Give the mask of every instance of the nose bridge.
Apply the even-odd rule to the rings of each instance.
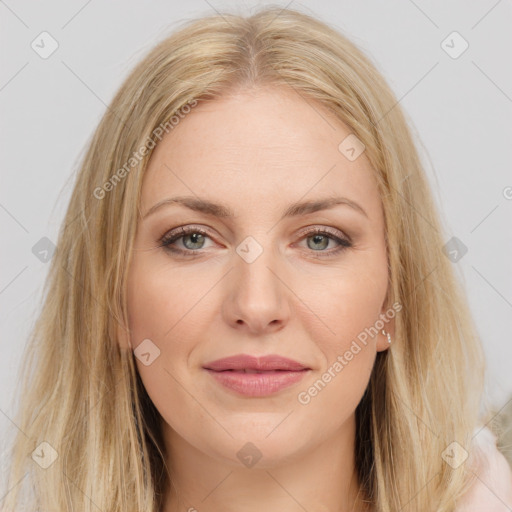
[[[279,281],[276,276],[276,269],[279,265],[277,255],[277,251],[271,245],[271,236],[265,237],[265,241],[260,242],[254,236],[248,236],[237,246],[236,251],[238,258],[235,265],[237,276],[237,288],[240,290],[258,294],[263,293],[267,295],[275,295],[279,293]],[[262,240],[263,236],[258,238]]]
[[[278,251],[271,246],[271,236],[259,238],[265,238],[265,246],[252,236],[247,236],[236,248],[237,255],[235,259],[233,281],[231,292],[231,305],[235,308],[232,312],[235,316],[234,321],[240,324],[240,319],[253,330],[263,329],[270,324],[281,323],[288,314],[286,295],[286,289],[278,276],[282,267],[279,262]]]

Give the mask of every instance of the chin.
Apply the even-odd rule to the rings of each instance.
[[[307,451],[307,446],[299,442],[290,443],[292,439],[301,440],[298,433],[291,434],[275,431],[269,435],[267,434],[272,430],[266,430],[264,435],[257,431],[253,432],[249,430],[240,433],[232,432],[235,439],[231,439],[225,444],[217,444],[212,447],[212,456],[220,459],[236,468],[245,467],[249,469],[269,469],[281,466],[287,463],[291,463],[303,456],[303,452]]]

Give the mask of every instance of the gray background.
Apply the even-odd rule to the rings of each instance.
[[[488,397],[499,409],[512,398],[512,236],[512,146],[511,142],[512,98],[512,6],[510,0],[465,2],[395,0],[385,2],[327,1],[277,2],[310,13],[342,30],[372,58],[393,89],[422,144],[419,148],[446,226],[447,241],[455,235],[469,250],[454,266],[464,284],[486,351],[489,366]],[[44,236],[55,242],[80,157],[103,112],[130,69],[158,41],[168,35],[179,22],[194,16],[233,9],[246,13],[263,2],[230,2],[195,0],[186,2],[152,1],[51,1],[47,2],[0,0],[1,29],[0,104],[1,154],[0,221],[2,235],[0,285],[0,320],[3,332],[0,344],[0,430],[12,424],[9,418],[14,408],[10,398],[16,385],[21,353],[37,312],[48,264],[37,258],[32,249]],[[41,42],[40,33],[46,30],[60,45],[54,53],[44,60],[31,46],[33,41],[48,50],[51,41]],[[442,48],[450,44],[452,54],[462,49],[461,41],[449,36],[455,30],[470,44],[467,50],[455,59]]]

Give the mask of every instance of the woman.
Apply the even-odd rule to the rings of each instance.
[[[32,510],[163,511],[306,510],[345,511],[420,511],[487,510],[508,510],[512,505],[512,473],[493,441],[483,450],[488,417],[480,414],[484,372],[482,347],[444,247],[444,238],[427,182],[401,107],[369,59],[342,35],[314,18],[289,9],[268,8],[248,18],[220,15],[194,21],[155,47],[125,81],[96,130],[75,185],[52,264],[43,310],[31,338],[8,490],[2,510],[13,511],[33,495]]]

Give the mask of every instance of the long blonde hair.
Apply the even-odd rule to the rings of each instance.
[[[235,89],[268,85],[292,88],[308,101],[315,100],[329,109],[362,141],[376,177],[384,209],[389,266],[389,304],[399,300],[403,309],[395,318],[395,339],[389,350],[378,353],[366,393],[357,408],[356,466],[364,500],[378,512],[415,511],[453,511],[457,500],[472,482],[466,463],[453,469],[441,455],[454,440],[470,451],[484,389],[484,355],[462,288],[443,249],[445,240],[431,192],[404,113],[388,85],[367,56],[337,30],[305,13],[271,6],[248,16],[225,14],[193,19],[150,51],[125,80],[101,120],[81,164],[46,281],[42,309],[26,347],[16,424],[9,477],[2,511],[13,512],[26,506],[32,510],[129,511],[159,511],[172,477],[166,466],[159,417],[137,374],[133,352],[120,349],[119,332],[129,333],[125,300],[126,274],[137,224],[142,177],[161,130],[176,129],[173,122],[199,102],[213,100]],[[42,450],[55,461],[45,470],[36,461]]]

